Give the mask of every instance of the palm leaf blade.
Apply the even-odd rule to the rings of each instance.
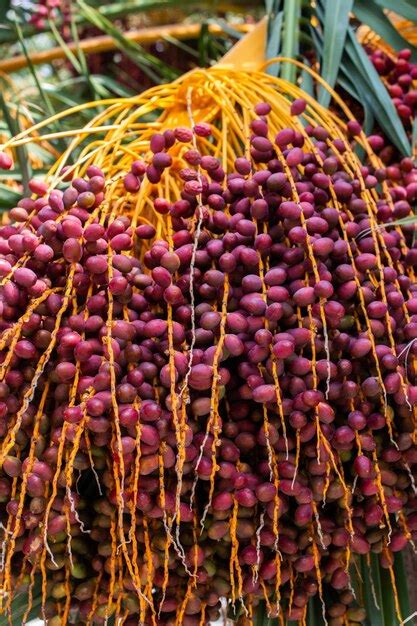
[[[417,5],[413,2],[409,2],[406,0],[375,0],[375,3],[383,9],[395,12],[397,14],[413,22],[417,22]]]
[[[337,80],[349,23],[349,15],[353,4],[353,0],[325,0],[324,17],[323,31],[324,29],[323,48],[321,58],[321,77],[333,88]],[[329,105],[331,97],[328,90],[321,88],[319,94],[319,102],[326,107]]]
[[[284,0],[283,17],[283,29],[281,53],[283,57],[294,59],[298,54],[299,50],[299,21],[301,13],[301,0]],[[281,77],[291,82],[295,82],[296,74],[296,69],[294,65],[290,63],[282,63],[281,68]]]

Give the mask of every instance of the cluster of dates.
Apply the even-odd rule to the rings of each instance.
[[[10,222],[0,227],[0,495],[4,541],[0,581],[8,598],[40,576],[44,580],[43,613],[50,626],[69,623],[105,624],[112,615],[129,624],[200,626],[217,617],[224,597],[244,625],[261,599],[266,601],[269,613],[302,621],[310,598],[319,595],[330,626],[364,618],[356,604],[348,571],[357,555],[379,554],[383,565],[391,568],[393,554],[417,536],[417,465],[416,426],[417,285],[413,281],[417,258],[412,226],[396,227],[395,222],[409,216],[417,194],[413,161],[404,158],[398,166],[399,176],[391,180],[389,168],[358,164],[348,146],[362,131],[355,121],[348,125],[349,139],[332,138],[323,126],[306,126],[304,134],[287,127],[271,138],[268,125],[269,103],[258,103],[250,127],[250,143],[228,167],[209,151],[212,129],[206,122],[153,134],[148,155],[134,162],[124,180],[126,208],[115,207],[106,195],[106,176],[97,166],[88,167],[84,178],[73,178],[66,187],[49,190],[46,184],[32,180],[32,194],[10,212]],[[155,213],[168,225],[160,239],[154,227],[135,214],[130,203],[145,185]],[[169,175],[178,182],[177,197],[160,194]],[[306,102],[297,99],[292,114],[301,114]],[[2,166],[11,165],[3,153]]]

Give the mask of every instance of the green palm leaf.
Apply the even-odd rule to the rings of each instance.
[[[371,567],[368,567],[365,557],[361,557],[361,570],[363,585],[363,597],[369,625],[376,626],[386,626],[384,619],[384,615],[381,608],[382,602],[381,604],[382,591],[380,575],[380,569],[377,555],[371,554]]]
[[[285,57],[290,58],[294,58],[298,56],[299,50],[299,39],[300,27],[299,22],[301,15],[301,0],[284,0],[283,17],[283,28],[281,54]],[[296,74],[296,68],[293,64],[287,63],[281,63],[281,77],[291,82],[295,82]]]
[[[349,23],[349,15],[353,4],[353,0],[324,0],[323,46],[321,56],[321,75],[331,87],[335,86],[338,75],[346,38],[347,30]],[[326,107],[329,105],[331,97],[328,90],[321,88],[319,92],[319,102]]]
[[[268,34],[266,50],[266,59],[268,60],[279,55],[280,51],[282,27],[283,21],[283,13],[280,0],[269,0],[266,4],[268,19]],[[279,64],[268,65],[267,72],[272,75],[277,76],[279,71]]]
[[[0,626],[24,626],[22,620],[26,613],[28,604],[28,595],[26,590],[25,592],[19,593],[12,602],[11,606],[10,621],[6,615],[0,615]],[[27,617],[28,620],[32,620],[39,616],[41,607],[42,597],[40,580],[37,580],[32,591],[33,605]]]
[[[407,0],[375,0],[373,1],[383,9],[394,12],[399,15],[413,22],[417,22],[417,7],[416,3],[412,0],[410,2]]]
[[[77,3],[84,18],[105,33],[113,38],[118,48],[137,64],[154,82],[160,82],[164,80],[173,80],[178,76],[178,72],[165,64],[153,55],[147,52],[138,44],[126,38],[120,30],[112,24],[110,20],[93,7],[89,5],[83,0],[77,0]]]

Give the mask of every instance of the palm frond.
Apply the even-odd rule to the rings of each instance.
[[[343,54],[349,21],[349,17],[353,4],[353,0],[326,0],[324,8],[323,39],[323,43],[321,55],[321,77],[333,88],[336,83]],[[328,90],[321,88],[319,92],[319,102],[325,107],[329,105],[331,97]]]

